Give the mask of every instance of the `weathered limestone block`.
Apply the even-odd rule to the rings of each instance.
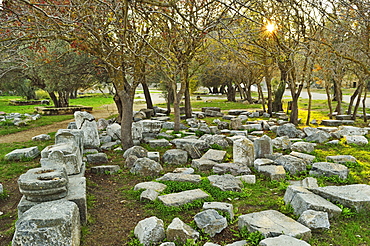
[[[355,162],[357,161],[356,158],[350,155],[339,155],[335,156],[328,156],[325,158],[329,161],[331,161],[342,164],[342,163],[351,162]]]
[[[336,163],[322,162],[317,162],[312,165],[312,168],[309,174],[315,176],[315,175],[320,176],[324,176],[328,177],[337,175],[339,178],[343,179],[347,179],[349,173],[349,169],[345,166],[341,164]]]
[[[277,237],[272,237],[264,239],[261,242],[260,240],[259,246],[284,246],[282,245],[289,246],[309,246],[311,245],[304,241],[290,236],[285,235],[281,235]]]
[[[278,148],[276,149],[281,149],[285,150],[286,149],[290,149],[291,147],[291,142],[288,136],[283,136],[279,137],[276,137],[276,138],[272,140],[273,147]]]
[[[20,160],[24,158],[28,158],[33,159],[37,157],[40,153],[37,146],[32,147],[14,150],[9,153],[5,155],[4,159],[7,160]]]
[[[291,145],[291,150],[293,151],[309,153],[313,152],[316,145],[315,143],[303,142],[296,142]]]
[[[273,237],[280,235],[285,235],[305,240],[309,240],[311,237],[311,230],[301,224],[279,212],[274,210],[265,210],[267,211],[257,212],[239,216],[238,225],[240,229],[247,226],[248,231],[253,232],[258,231],[262,233],[266,238]]]
[[[128,149],[124,152],[123,157],[126,158],[132,155],[138,157],[138,158],[142,158],[147,157],[148,153],[148,151],[144,148],[140,146],[134,146]]]
[[[201,176],[199,175],[194,174],[178,173],[166,173],[165,175],[157,179],[159,181],[167,181],[186,182],[197,183],[201,182]]]
[[[48,146],[42,150],[40,162],[42,167],[51,168],[55,166],[60,167],[64,167],[66,170],[68,175],[77,174],[81,172],[82,162],[82,157],[80,149],[74,142],[65,142],[63,143],[59,143],[54,145]]]
[[[264,165],[259,167],[258,172],[260,172],[267,176],[272,180],[278,180],[285,179],[286,174],[285,170],[283,166],[271,165]]]
[[[309,163],[313,163],[312,162],[316,157],[313,155],[306,154],[298,152],[292,151],[289,155],[296,157],[305,161]]]
[[[213,172],[216,174],[223,174],[230,173],[235,176],[238,175],[246,174],[250,174],[251,172],[250,168],[248,166],[244,166],[239,163],[220,163],[213,166]]]
[[[146,189],[148,190],[143,191],[140,196],[140,201],[146,200],[151,201],[155,201],[157,198],[159,194],[159,193],[151,189]]]
[[[358,127],[350,126],[339,126],[337,132],[341,137],[346,136],[363,135],[361,136],[368,134],[368,129]]]
[[[119,165],[104,165],[100,166],[97,166],[91,167],[91,171],[92,173],[103,174],[108,174],[106,173],[112,174],[117,173],[120,169]]]
[[[164,225],[163,221],[154,216],[150,217],[140,221],[136,226],[134,230],[135,235],[144,246],[149,246],[153,244],[157,243],[161,241],[165,238],[165,234]]]
[[[74,129],[59,129],[56,134],[55,137],[55,144],[66,143],[70,143],[74,145],[77,145],[80,151],[81,155],[82,156],[84,152],[84,133],[82,130]]]
[[[86,155],[87,161],[89,163],[93,164],[108,163],[108,159],[107,154],[103,153],[99,153],[95,154],[90,154]]]
[[[305,135],[305,133],[300,130],[297,129],[295,125],[291,123],[287,123],[287,124],[282,125],[277,128],[277,132],[276,132],[279,137],[282,136],[287,136],[290,138],[303,138]]]
[[[21,175],[18,180],[19,189],[22,194],[25,195],[27,200],[37,202],[50,201],[62,198],[67,196],[68,192],[68,177],[66,172],[64,168],[60,167],[55,167],[53,168],[36,168],[28,170],[26,173]]]
[[[145,157],[146,158],[140,158],[136,160],[133,166],[130,170],[131,173],[135,174],[139,174],[145,176],[155,176],[159,174],[163,169],[161,165],[157,162]]]
[[[192,162],[191,167],[192,167],[201,171],[211,170],[214,166],[218,164],[217,162],[211,160],[205,159],[193,159]]]
[[[173,219],[171,223],[168,227],[166,231],[166,236],[167,240],[173,241],[180,242],[184,244],[190,239],[196,241],[199,237],[199,232],[198,232],[188,225],[186,224],[178,218],[177,217]]]
[[[164,154],[162,158],[163,162],[166,163],[173,165],[183,165],[187,163],[188,158],[188,154],[186,151],[179,149],[170,149],[172,150],[167,150]]]
[[[275,160],[275,161],[278,165],[282,165],[286,171],[288,171],[292,174],[294,175],[299,172],[304,171],[306,170],[307,166],[308,163],[306,161],[296,157],[288,155],[283,155]]]
[[[12,241],[12,245],[49,245],[54,246],[61,245],[65,246],[76,245],[80,245],[80,222],[79,209],[75,203],[68,201],[53,201],[49,202],[43,202],[33,207],[23,214],[16,223],[16,230]]]
[[[229,203],[219,202],[206,202],[203,204],[203,208],[204,210],[211,209],[218,210],[226,213],[229,214],[229,219],[232,220],[234,219],[234,211],[233,205]]]
[[[174,193],[160,196],[157,198],[165,204],[163,205],[170,206],[180,206],[193,201],[201,199],[205,199],[209,197],[209,195],[200,189],[196,189],[192,190],[189,190],[177,193]]]
[[[258,158],[260,159],[256,159],[254,162],[254,168],[258,171],[260,170],[258,169],[262,166],[270,165],[274,165],[274,161],[270,159],[264,158]]]
[[[164,191],[167,187],[167,185],[157,182],[151,181],[149,182],[145,182],[139,183],[134,186],[134,190],[146,189],[150,189],[154,190],[158,192],[160,192]]]
[[[209,160],[220,163],[224,160],[226,153],[226,151],[210,149],[199,159],[205,160]]]
[[[185,149],[185,145],[191,145],[195,147],[200,151],[205,151],[205,150],[210,148],[210,145],[203,140],[195,139],[185,139],[183,138],[179,139],[175,139],[170,142],[176,146],[176,148],[183,149]]]
[[[230,125],[229,125],[231,130],[238,130],[242,129],[242,119],[238,118],[232,118],[230,121]]]
[[[301,215],[298,220],[298,222],[306,226],[312,230],[319,230],[330,229],[330,224],[329,220],[328,213],[326,212],[311,210],[305,210]]]
[[[99,148],[100,144],[99,136],[98,131],[97,124],[95,120],[94,116],[87,112],[83,111],[76,111],[74,114],[75,120],[77,127],[77,128],[82,130],[84,134],[84,140],[83,138],[85,148]]]
[[[358,135],[346,136],[348,135],[344,136],[345,140],[347,144],[363,145],[367,145],[368,143],[368,142],[367,138],[363,136]]]
[[[291,185],[298,186],[308,189],[317,188],[318,186],[317,179],[316,179],[312,177],[308,177],[302,180],[296,181],[289,181]]]
[[[242,138],[242,139],[235,140],[233,144],[233,158],[234,162],[240,163],[244,164],[248,166],[252,166],[255,159],[255,153],[254,146],[253,142],[246,138]]]
[[[154,140],[149,140],[148,142],[151,148],[166,147],[168,147],[170,144],[168,140],[164,139],[152,139]]]
[[[225,175],[214,175],[208,176],[208,180],[210,181],[211,185],[220,189],[223,191],[235,191],[240,192],[243,186],[243,185],[240,179],[237,178],[232,175],[228,174],[223,174]]]
[[[226,218],[220,215],[216,210],[212,209],[208,209],[208,210],[203,211],[195,215],[194,220],[198,227],[198,228],[203,229],[205,233],[209,233],[210,237],[214,237],[216,234],[220,232],[228,226]]]
[[[270,137],[266,135],[263,135],[263,136],[259,138],[254,141],[255,157],[256,158],[265,158],[266,155],[269,155],[273,153],[273,146],[272,141]]]
[[[46,134],[42,134],[32,137],[32,141],[47,141],[51,139],[50,135]]]
[[[355,185],[335,186],[331,186],[321,187],[311,190],[315,193],[321,196],[326,199],[328,199],[333,202],[337,202],[347,207],[353,208],[359,211],[370,210],[370,186],[365,184],[353,184]]]

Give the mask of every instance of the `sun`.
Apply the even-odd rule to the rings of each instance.
[[[267,31],[271,33],[273,33],[277,28],[276,24],[271,22],[270,22],[265,26],[266,30]]]

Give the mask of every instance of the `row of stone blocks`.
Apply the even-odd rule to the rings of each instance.
[[[18,180],[19,189],[23,196],[18,205],[18,220],[16,223],[16,228],[12,243],[12,245],[80,245],[80,225],[86,223],[87,206],[86,205],[86,180],[84,176],[85,170],[85,164],[82,160],[84,148],[84,135],[83,130],[60,129],[55,136],[55,145],[47,146],[41,153],[41,167],[28,170],[26,173],[21,175]]]

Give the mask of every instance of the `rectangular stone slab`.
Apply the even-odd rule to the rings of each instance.
[[[204,199],[209,197],[209,195],[200,189],[196,189],[192,190],[189,190],[177,193],[174,193],[160,196],[157,198],[165,204],[163,205],[170,206],[180,206],[194,201],[200,199]]]
[[[309,240],[311,237],[311,230],[305,226],[279,212],[275,210],[267,210],[260,212],[252,213],[240,216],[238,222],[239,230],[243,228],[243,227],[247,227],[248,231],[253,232],[258,231],[262,233],[266,238],[271,237],[275,237],[281,235],[286,235],[297,238],[305,240]]]
[[[313,192],[333,202],[338,202],[344,206],[354,208],[358,211],[369,210],[370,208],[370,186],[365,184],[356,184],[352,185],[338,186],[334,186],[320,187],[312,190]]]

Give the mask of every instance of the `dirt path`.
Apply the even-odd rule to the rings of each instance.
[[[58,131],[59,129],[63,129],[67,128],[68,124],[75,119],[65,120],[66,121],[57,122],[53,124],[34,128],[20,132],[12,134],[0,136],[0,143],[6,143],[21,142],[30,141],[33,137],[41,134],[45,134]],[[117,114],[117,110],[115,104],[108,104],[110,105],[105,105],[98,109],[93,111],[92,114],[95,118],[95,119],[106,118],[114,114]],[[138,104],[134,104],[134,110],[138,110],[146,106],[140,103]]]

